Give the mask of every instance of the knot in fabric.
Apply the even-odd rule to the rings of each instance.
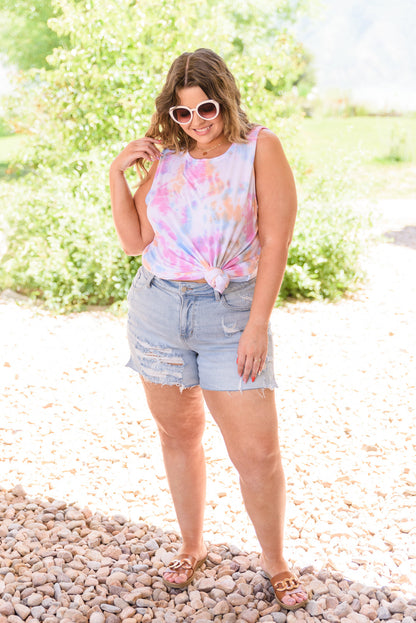
[[[221,293],[226,289],[230,281],[229,276],[221,269],[217,267],[209,267],[204,273],[204,277],[208,284],[215,290]]]

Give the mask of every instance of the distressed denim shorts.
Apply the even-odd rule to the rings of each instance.
[[[248,321],[255,284],[255,278],[245,282],[231,282],[222,295],[206,283],[159,279],[141,265],[128,293],[128,337],[130,349],[130,358],[127,366],[138,372],[146,381],[166,385],[175,385],[182,389],[199,385],[206,390],[233,391],[252,389],[272,389],[276,387],[274,372],[272,335],[270,325],[268,329],[268,352],[264,368],[254,381],[243,382],[238,373],[236,361],[239,339]]]

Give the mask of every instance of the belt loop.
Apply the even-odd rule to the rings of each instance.
[[[142,265],[141,268],[143,274],[145,279],[145,283],[146,287],[150,288],[151,285],[153,280],[155,277],[155,275],[148,270]]]

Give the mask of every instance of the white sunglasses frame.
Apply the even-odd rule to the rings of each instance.
[[[215,100],[209,99],[203,101],[198,104],[196,108],[192,109],[186,106],[182,105],[178,105],[174,106],[169,109],[169,114],[174,121],[180,125],[187,125],[191,123],[193,119],[193,113],[195,112],[199,117],[205,121],[209,121],[213,120],[217,118],[220,112],[220,104]],[[216,109],[216,112],[215,116],[209,118],[201,116],[198,112],[198,109],[202,104],[213,103]],[[174,116],[173,111],[179,108],[184,108],[189,111],[191,116],[189,121],[183,122],[178,121]]]

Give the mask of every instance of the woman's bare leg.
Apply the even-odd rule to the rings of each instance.
[[[272,576],[289,568],[283,554],[284,529],[286,496],[285,477],[282,464],[278,436],[277,416],[273,390],[246,390],[241,392],[204,391],[204,396],[209,409],[222,433],[231,459],[239,473],[242,493],[245,505],[253,524],[262,549],[261,562],[263,568]],[[286,605],[293,605],[306,599],[307,595],[301,592],[283,598]]]
[[[198,560],[206,556],[206,549],[203,539],[203,524],[205,505],[206,483],[206,473],[204,451],[202,445],[202,438],[205,426],[205,416],[202,393],[200,387],[195,387],[181,391],[178,387],[151,383],[142,379],[149,407],[158,427],[166,472],[182,537],[182,546],[179,553],[184,553],[194,556]],[[180,583],[186,580],[186,576],[175,573],[169,573],[163,576],[170,582]]]

